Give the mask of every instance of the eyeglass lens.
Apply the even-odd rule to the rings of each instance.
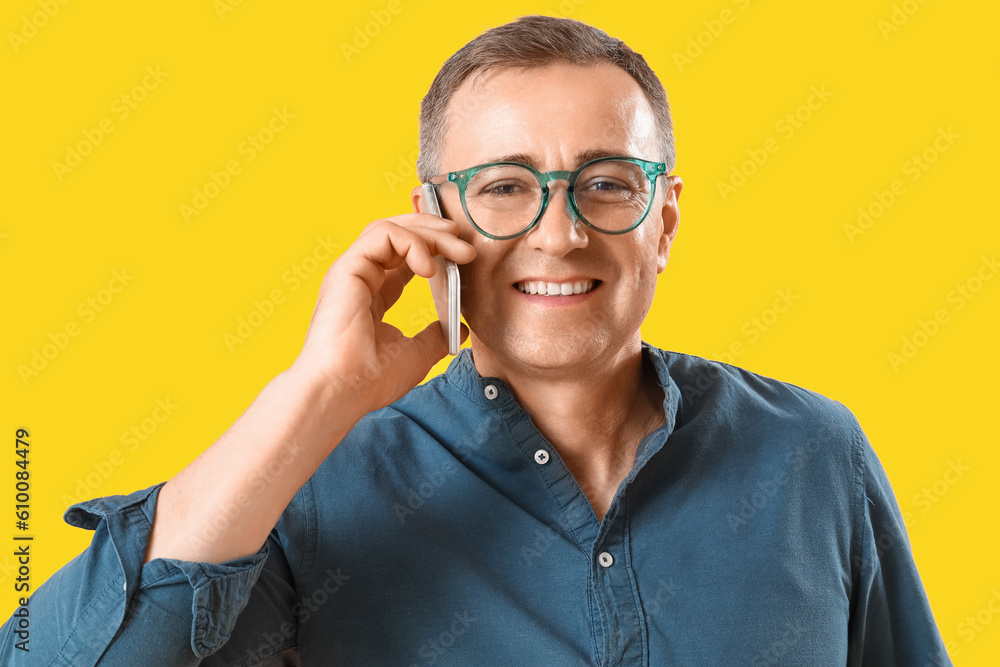
[[[639,221],[647,207],[650,197],[650,181],[642,167],[628,161],[606,160],[591,164],[578,176],[571,194],[581,215],[593,226],[606,231],[615,232],[627,229]],[[542,190],[535,175],[524,166],[499,165],[482,169],[472,177],[466,187],[465,200],[469,215],[480,228],[490,234],[500,236],[515,234],[523,230],[534,220],[542,204]]]

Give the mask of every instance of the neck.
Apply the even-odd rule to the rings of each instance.
[[[479,375],[498,377],[509,386],[520,404],[530,415],[534,424],[557,451],[589,498],[598,518],[602,518],[618,486],[631,470],[639,442],[653,430],[665,422],[662,404],[663,392],[657,382],[655,369],[644,363],[638,331],[634,340],[614,353],[601,358],[583,360],[579,368],[545,369],[526,367],[514,360],[496,358],[473,337],[473,358]]]

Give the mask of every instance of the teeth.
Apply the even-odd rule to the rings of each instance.
[[[582,281],[559,283],[540,281],[529,281],[516,283],[516,287],[521,291],[528,294],[539,294],[549,296],[562,296],[585,293],[593,289],[595,281],[591,280]]]

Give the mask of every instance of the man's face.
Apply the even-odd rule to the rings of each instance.
[[[462,278],[462,313],[470,328],[474,356],[479,372],[505,377],[510,370],[576,374],[621,354],[624,347],[639,341],[639,327],[651,304],[658,274],[664,270],[678,221],[677,199],[683,185],[678,177],[659,176],[652,211],[634,231],[619,235],[602,234],[571,218],[566,207],[566,181],[551,181],[549,205],[539,223],[528,233],[512,240],[494,241],[477,232],[463,214],[457,186],[449,183],[440,189],[444,217],[463,223],[460,237],[477,247],[477,259],[460,267]],[[525,71],[500,70],[483,77],[474,89],[468,79],[450,101],[440,174],[499,160],[526,162],[540,171],[574,170],[599,153],[657,160],[655,119],[639,86],[627,73],[609,64],[582,66],[559,64]],[[567,296],[526,295],[518,286],[526,281],[581,282],[595,285],[589,292]],[[421,193],[418,187],[414,192],[415,204]]]

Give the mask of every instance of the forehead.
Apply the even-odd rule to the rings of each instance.
[[[626,155],[648,159],[661,159],[655,154],[656,138],[655,120],[650,106],[637,82],[623,70],[609,63],[582,66],[561,63],[526,70],[506,69],[491,71],[480,77],[470,76],[454,94],[448,105],[441,171],[453,171],[515,155],[526,156],[536,168],[547,170],[575,168],[581,156],[603,153]]]

